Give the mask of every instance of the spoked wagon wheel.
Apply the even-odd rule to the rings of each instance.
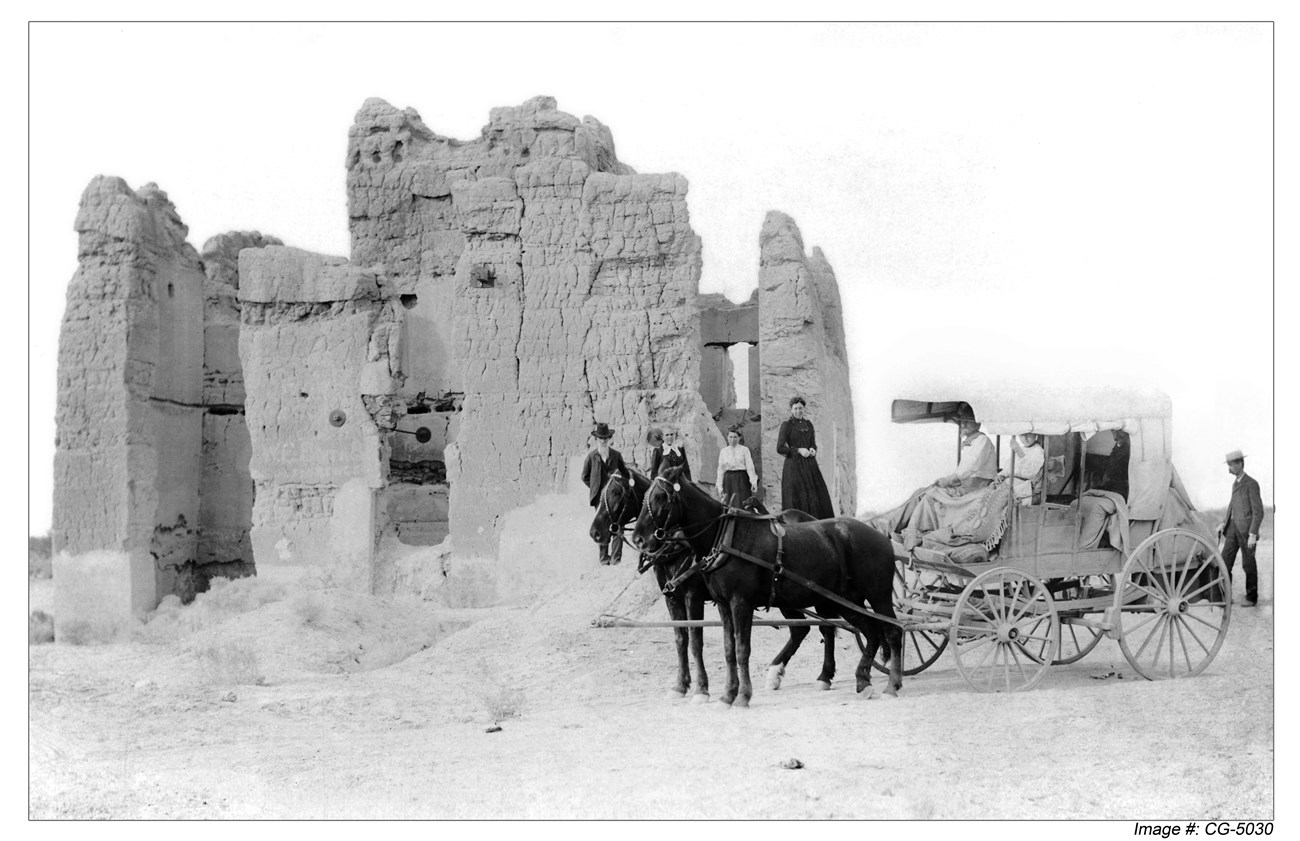
[[[1116,636],[1127,661],[1141,675],[1151,680],[1194,676],[1206,668],[1220,649],[1228,628],[1231,609],[1231,585],[1226,565],[1210,542],[1192,531],[1170,528],[1150,536],[1133,551],[1120,574],[1115,598]]]
[[[927,595],[929,590],[939,586],[940,580],[936,574],[919,570],[903,563],[895,566],[894,593],[894,604],[897,617],[901,620],[913,617],[924,619],[933,617],[924,614],[919,617],[906,605],[912,603],[929,601]],[[940,657],[948,644],[948,636],[940,630],[930,629],[904,630],[903,639],[903,676],[910,676],[924,671]],[[882,651],[872,663],[878,671],[888,673],[888,665],[881,657]],[[854,631],[860,649],[865,650],[865,643],[860,633]]]
[[[1099,628],[1071,621],[1077,614],[1064,607],[1059,603],[1099,597],[1113,593],[1113,585],[1110,575],[1090,575],[1068,582],[1068,586],[1058,592],[1057,596],[1060,628],[1060,647],[1052,665],[1068,665],[1082,659],[1096,647],[1106,633]],[[1032,630],[1030,635],[1041,636],[1046,629],[1047,617],[1042,617]]]
[[[1059,626],[1053,598],[1043,582],[1018,570],[1004,567],[986,571],[969,583],[958,599],[950,635],[958,670],[971,686],[980,691],[1021,691],[1035,686],[1046,673],[1059,649]]]

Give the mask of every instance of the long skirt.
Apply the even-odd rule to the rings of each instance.
[[[721,498],[724,503],[733,507],[739,507],[753,495],[753,490],[746,470],[725,471],[723,478],[723,482]]]
[[[829,492],[822,476],[815,457],[801,457],[796,455],[786,458],[782,478],[782,504],[784,508],[792,508],[800,510],[818,519],[833,518],[835,515]]]

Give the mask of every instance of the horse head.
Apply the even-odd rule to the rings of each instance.
[[[612,474],[601,491],[595,515],[589,533],[593,540],[598,543],[612,535],[616,536],[620,535],[624,526],[635,518],[640,507],[642,498],[651,481],[644,476],[633,471],[631,480],[618,473]]]
[[[682,516],[681,489],[683,465],[663,469],[650,483],[644,495],[633,533],[632,542],[639,550],[654,552],[681,523]]]

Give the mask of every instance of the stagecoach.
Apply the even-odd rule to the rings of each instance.
[[[968,389],[910,395],[892,402],[892,422],[903,424],[949,423],[972,414],[998,449],[999,463],[1014,477],[1013,435],[1037,434],[1044,449],[1043,467],[1032,479],[1032,494],[1019,500],[1011,477],[978,492],[965,526],[922,535],[908,532],[898,509],[871,521],[891,536],[898,564],[894,610],[905,634],[905,675],[920,672],[951,650],[959,673],[980,691],[1017,691],[1035,686],[1051,666],[1076,662],[1090,652],[1105,635],[1114,638],[1135,672],[1152,680],[1197,675],[1214,659],[1226,636],[1231,610],[1230,578],[1210,530],[1199,520],[1171,460],[1171,405],[1164,394],[1116,389],[1035,390],[1012,394]],[[1093,489],[1101,466],[1112,451],[1114,431],[1125,430],[1130,440],[1127,496]]]

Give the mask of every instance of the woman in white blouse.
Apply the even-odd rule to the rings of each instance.
[[[1040,484],[1045,455],[1038,435],[1030,433],[1012,437],[1012,446],[1015,452],[1015,468],[1014,495],[1021,505],[1031,504],[1033,494]]]
[[[725,504],[737,507],[754,494],[758,481],[750,450],[742,442],[742,438],[738,430],[728,431],[728,445],[719,451],[716,488],[717,486],[720,500]]]

